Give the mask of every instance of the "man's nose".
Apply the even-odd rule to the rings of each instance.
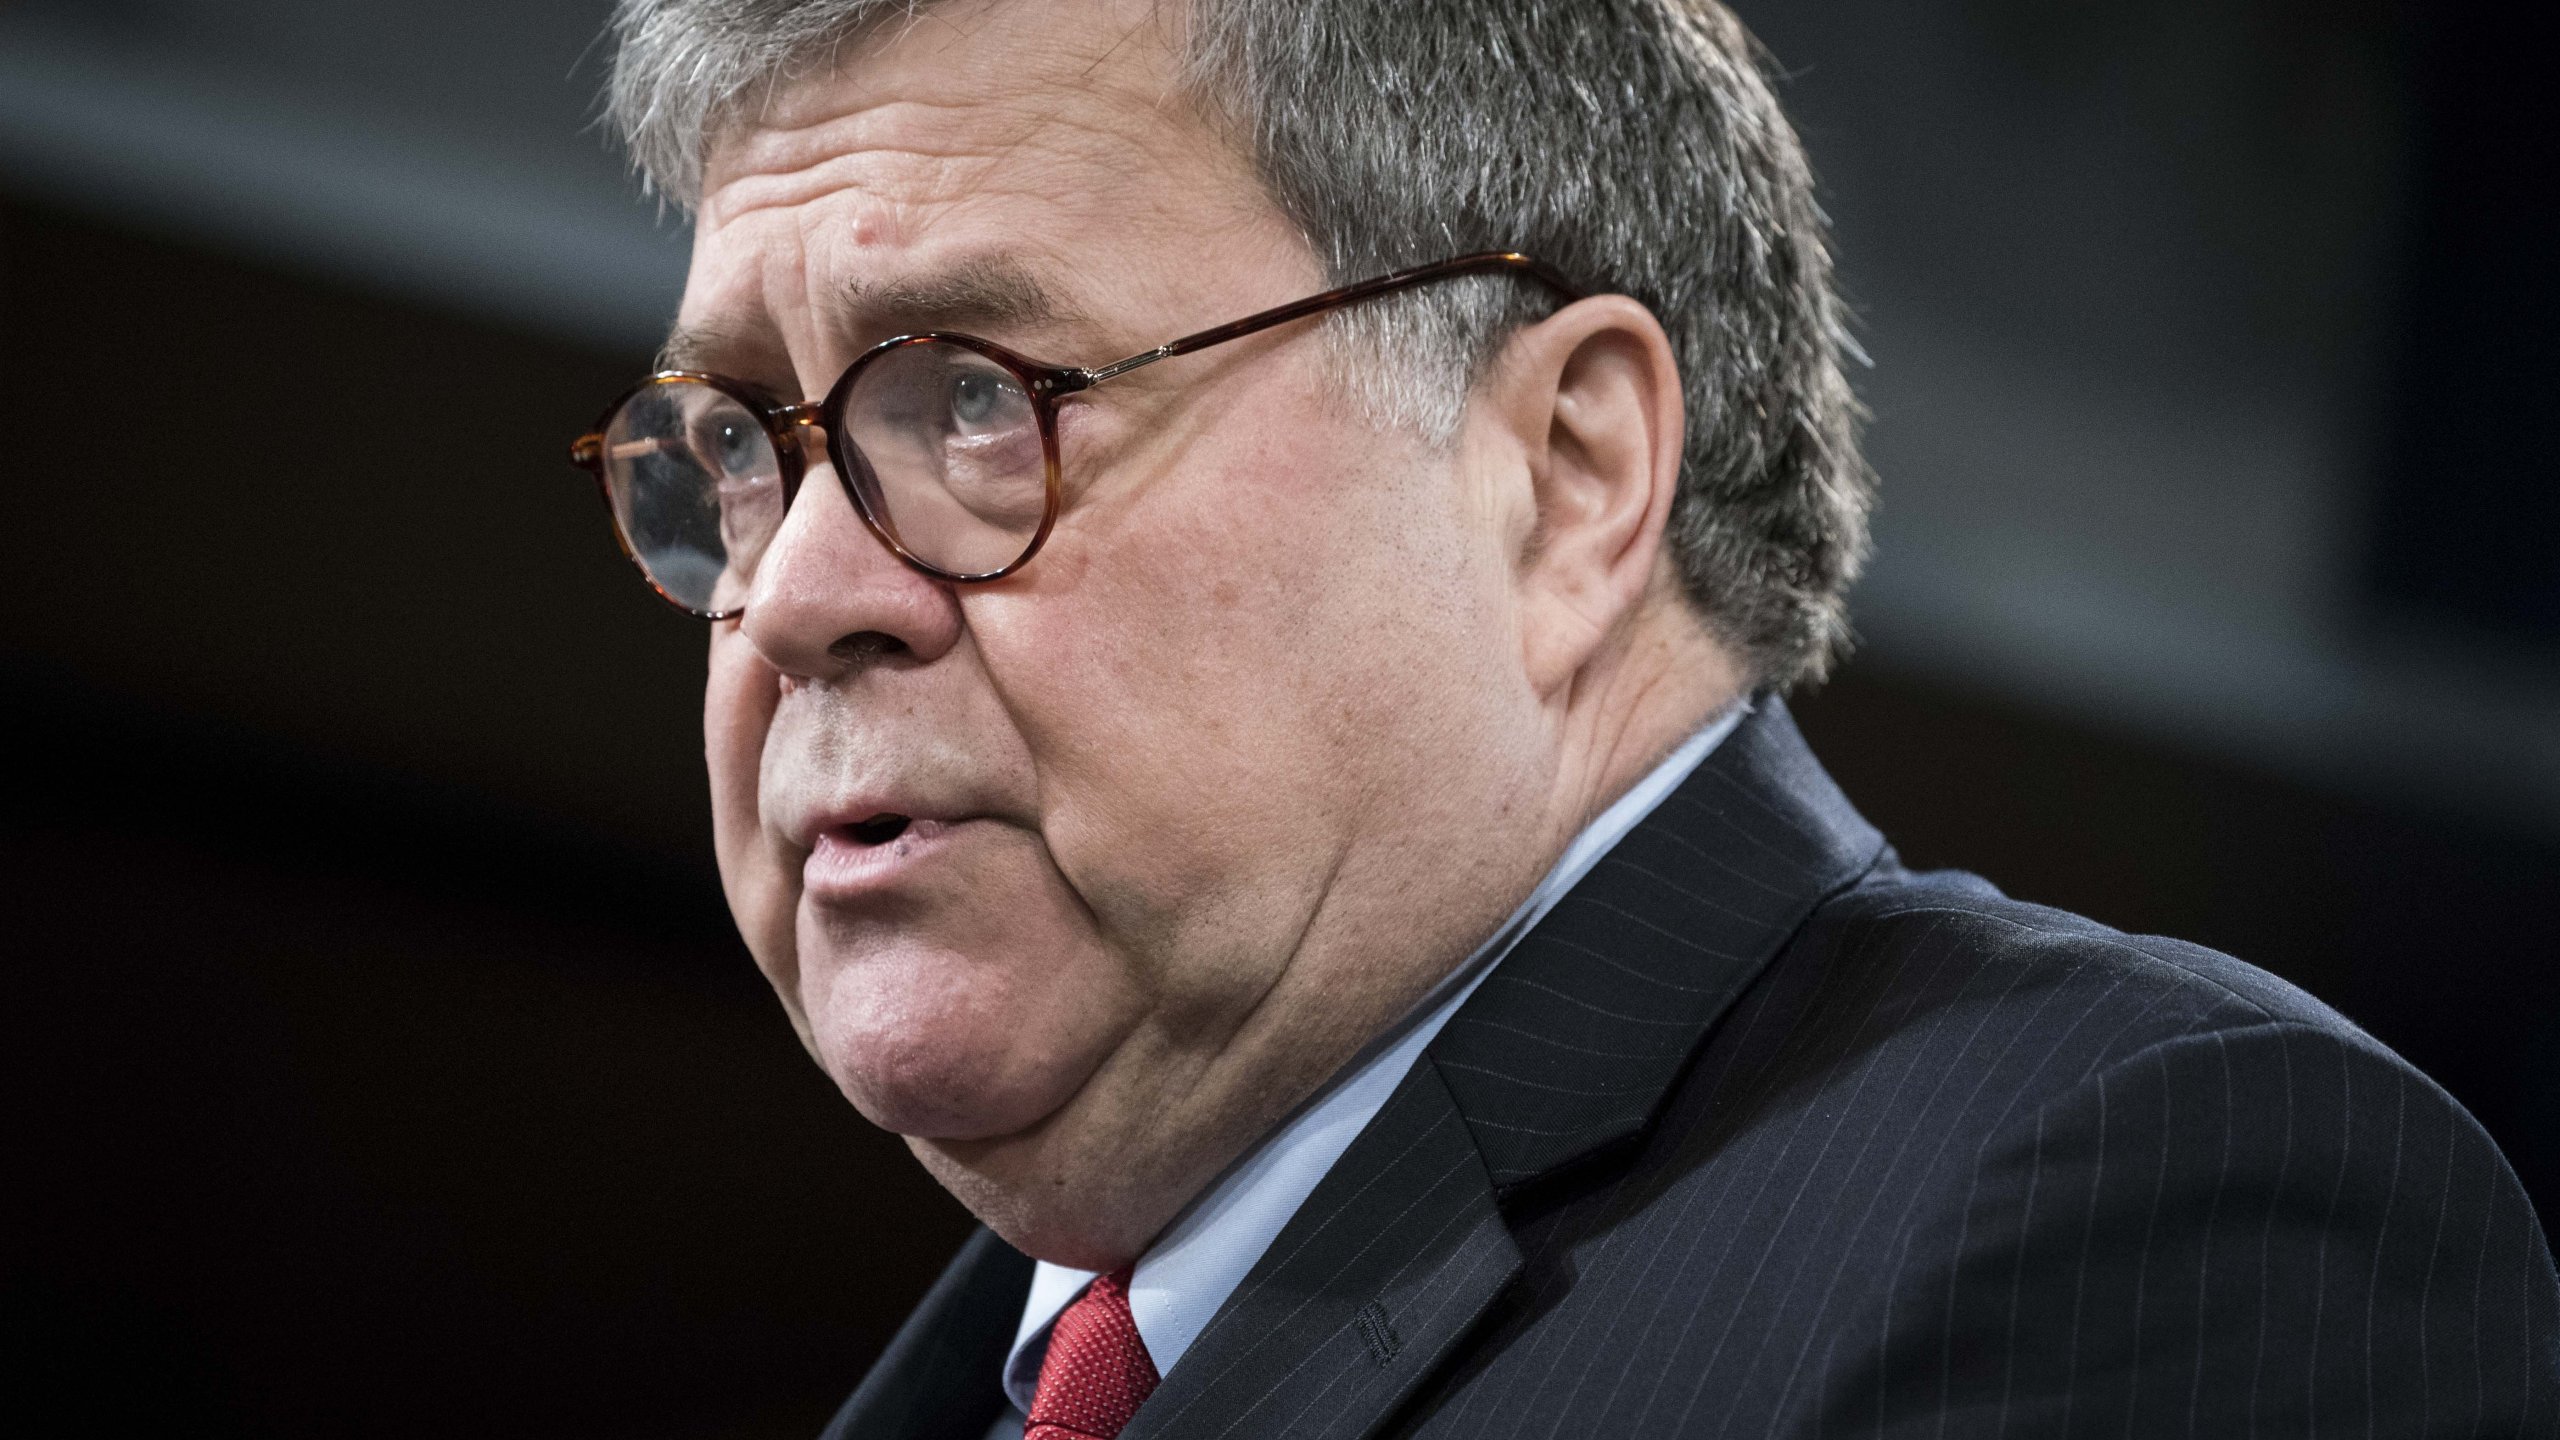
[[[770,663],[787,676],[831,680],[889,654],[905,653],[928,662],[947,652],[958,640],[963,618],[951,587],[905,566],[881,541],[861,517],[823,450],[812,461],[795,500],[757,566],[740,622],[743,632]]]

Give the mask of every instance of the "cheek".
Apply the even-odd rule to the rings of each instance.
[[[1373,437],[1318,414],[1217,436],[1214,467],[1192,455],[1134,478],[1130,495],[1093,523],[1061,526],[1061,564],[1040,576],[1041,589],[971,623],[1042,770],[1043,824],[1061,865],[1104,918],[1182,950],[1215,945],[1249,973],[1303,924],[1337,858],[1375,804],[1394,803],[1381,769],[1398,763],[1393,734],[1435,710],[1428,697],[1458,659],[1452,639],[1466,608],[1429,597],[1432,574],[1451,572],[1447,508],[1414,499],[1430,486],[1429,456],[1391,464]]]
[[[1310,399],[1216,434],[1214,463],[1194,463],[1152,480],[1149,500],[1084,587],[1108,613],[1079,627],[1096,639],[1100,672],[1211,745],[1232,734],[1267,745],[1280,735],[1364,742],[1352,729],[1441,664],[1475,618],[1465,593],[1466,545],[1445,460],[1372,434]]]
[[[710,648],[704,718],[706,764],[710,782],[716,856],[733,916],[750,950],[801,1025],[794,984],[796,966],[792,914],[797,901],[798,884],[763,833],[758,798],[762,756],[779,697],[779,678],[731,621],[715,625]]]
[[[1071,777],[1095,768],[1133,785],[1137,794],[1194,784],[1280,744],[1310,739],[1305,713],[1323,704],[1338,653],[1316,638],[1333,624],[1343,597],[1327,598],[1327,579],[1339,567],[1320,528],[1309,523],[1324,487],[1256,450],[1235,458],[1214,477],[1172,472],[1146,476],[1145,493],[1081,550],[1072,585],[1042,599],[1042,613],[1025,617],[1040,633],[1019,638],[1055,658],[1035,665],[1046,684],[1017,686],[1043,751]],[[1214,802],[1215,794],[1194,794],[1186,802]]]

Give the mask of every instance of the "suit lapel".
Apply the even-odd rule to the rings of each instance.
[[[1768,697],[1681,787],[1601,860],[1496,970],[1431,1047],[1498,1187],[1519,1186],[1644,1131],[1706,1033],[1822,899],[1872,867],[1883,851],[1882,837],[1854,812],[1806,747],[1781,701]]]
[[[1518,1271],[1522,1260],[1499,1205],[1503,1194],[1643,1134],[1707,1032],[1823,897],[1863,874],[1882,855],[1882,837],[1856,816],[1806,748],[1782,702],[1768,697],[1679,789],[1611,851],[1517,946],[1454,1018],[1125,1431],[1124,1440],[1278,1440],[1278,1436],[1349,1440],[1371,1433],[1433,1371]]]
[[[1420,1062],[1298,1212],[1217,1317],[1140,1411],[1121,1439],[1243,1437],[1346,1437],[1360,1435],[1432,1367],[1519,1269],[1521,1260],[1461,1113],[1428,1061]]]
[[[983,1440],[1003,1403],[1000,1379],[1028,1291],[1033,1262],[982,1228],[973,1234],[826,1429],[822,1440]]]

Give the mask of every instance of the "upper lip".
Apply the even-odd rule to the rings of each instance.
[[[802,851],[812,850],[822,835],[882,816],[895,815],[916,821],[952,822],[966,817],[947,807],[890,791],[865,792],[813,808],[794,818],[784,829],[785,838]]]

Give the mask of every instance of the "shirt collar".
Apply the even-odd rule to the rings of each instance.
[[[1579,832],[1547,875],[1497,931],[1394,1026],[1349,1061],[1333,1081],[1255,1146],[1173,1222],[1137,1262],[1129,1289],[1132,1318],[1160,1374],[1170,1371],[1348,1146],[1364,1129],[1447,1021],[1510,950],[1599,860],[1698,768],[1750,709],[1744,700],[1728,706]],[[1007,1396],[1020,1411],[1029,1411],[1052,1322],[1095,1276],[1090,1272],[1039,1262],[1002,1379]]]

